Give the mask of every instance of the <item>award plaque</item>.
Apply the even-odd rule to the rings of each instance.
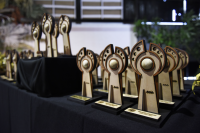
[[[125,89],[125,95],[123,94],[124,97],[130,97],[130,95],[134,95],[131,97],[136,98],[138,98],[138,76],[134,70],[135,69],[132,69],[130,62],[131,58],[130,57],[130,51],[129,47],[127,47],[123,49],[125,50],[125,51],[128,56],[128,66],[125,72],[125,84],[126,82]]]
[[[175,62],[175,65],[173,69],[171,79],[172,83],[171,88],[172,86],[172,92],[173,96],[178,97],[182,97],[182,95],[180,93],[179,80],[178,71],[182,66],[182,62],[183,64],[182,58],[180,58],[176,50],[173,48],[169,46],[167,46],[165,47],[165,51],[168,55],[169,53],[169,56],[173,57]]]
[[[69,100],[78,102],[83,104],[87,104],[93,101],[97,100],[101,98],[100,96],[94,96],[93,93],[93,88],[92,75],[92,71],[96,68],[97,62],[96,56],[93,51],[89,50],[86,51],[86,48],[84,47],[78,52],[76,60],[78,68],[79,68],[82,73],[82,95],[73,95],[67,98],[69,99]]]
[[[183,69],[188,65],[189,61],[189,55],[184,51],[180,49],[176,48],[175,48],[177,52],[178,53],[180,58],[182,58],[182,63],[183,61],[182,66],[179,70],[180,70],[178,74],[179,74],[179,79],[180,77],[179,83],[180,91],[186,91],[184,87],[184,70]]]
[[[15,50],[13,50],[12,53],[12,58],[14,69],[14,78],[12,79],[16,80],[17,78],[17,64],[19,57],[18,52]]]
[[[40,50],[40,41],[42,33],[42,28],[38,23],[34,21],[32,24],[31,31],[32,36],[35,41],[34,53],[34,57],[42,57],[42,54]]]
[[[58,26],[56,23],[54,29],[52,36],[52,43],[53,55],[54,57],[58,57],[58,53],[57,44],[57,39],[59,35]]]
[[[97,70],[99,66],[99,55],[98,54],[94,54],[96,55],[97,62],[95,68],[92,72],[93,84],[95,86],[99,85],[98,84],[98,70]]]
[[[71,29],[71,22],[69,17],[65,15],[61,15],[60,19],[59,20],[59,31],[61,35],[63,35],[64,50],[64,54],[67,55],[72,55],[71,50],[69,35],[69,33]]]
[[[54,25],[55,26],[53,17],[50,15],[45,13],[43,16],[42,25],[42,30],[43,32],[46,36],[46,42],[47,40],[46,47],[46,57],[53,57],[52,41],[52,34],[54,29]]]
[[[169,56],[171,55],[165,53],[162,49],[157,48],[158,45],[151,43],[150,44],[150,48],[149,50],[153,52],[159,56],[160,58],[162,67],[164,68],[163,71],[160,72],[160,74],[158,74],[158,81],[159,97],[159,103],[164,104],[174,105],[174,102],[172,102],[172,92],[170,80],[170,73],[173,69],[175,64],[174,61],[175,63],[173,56]],[[165,57],[167,58],[164,58]]]
[[[114,53],[113,45],[111,44],[104,49],[102,59],[102,63],[106,72],[109,74],[109,78],[110,78],[109,82],[108,101],[101,100],[96,102],[92,106],[92,107],[105,111],[115,114],[118,114],[126,108],[134,104],[132,103],[131,103],[123,101],[122,96],[123,92],[122,87],[122,73],[126,70],[128,63],[128,56],[127,56],[125,51],[122,49],[118,47],[115,47],[115,51]]]

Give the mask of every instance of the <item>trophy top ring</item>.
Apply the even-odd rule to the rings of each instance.
[[[42,30],[42,29],[40,25],[35,21],[32,23],[31,30],[32,38],[35,39],[39,40],[40,38],[41,40]]]
[[[44,13],[42,21],[42,30],[46,35],[46,33],[51,34],[52,34],[52,33],[54,29],[55,22],[53,17],[51,15]]]
[[[63,35],[65,33],[69,33],[71,30],[71,21],[69,17],[65,15],[61,15],[59,19],[59,32]]]

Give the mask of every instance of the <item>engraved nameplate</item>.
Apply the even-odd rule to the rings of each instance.
[[[175,80],[173,80],[173,82],[178,82]]]
[[[132,113],[133,114],[142,116],[150,118],[156,120],[160,120],[158,119],[162,116],[161,115],[157,114],[144,111],[138,110],[133,108],[129,108],[125,110],[125,112]]]
[[[108,93],[108,90],[98,89],[94,89],[94,91],[105,92],[103,93]]]
[[[159,103],[168,104],[173,105],[175,102],[168,101],[164,100],[159,100]]]
[[[116,104],[104,101],[100,100],[94,103],[98,104],[112,108],[117,109],[121,107],[121,105]]]
[[[136,98],[138,98],[138,96],[136,95],[124,94],[123,93],[123,97]]]
[[[90,98],[84,97],[77,95],[73,95],[69,97],[73,98],[84,101],[90,100]]]
[[[154,92],[152,91],[146,91],[147,94],[154,94]]]
[[[163,84],[163,86],[170,86],[167,84]]]

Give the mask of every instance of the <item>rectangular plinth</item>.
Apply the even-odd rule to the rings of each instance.
[[[137,109],[131,108],[129,108],[125,110],[126,113],[130,113],[136,115],[146,117],[150,119],[156,120],[160,120],[158,119],[162,116],[158,114],[157,114],[144,111],[142,111]]]
[[[102,105],[98,103],[96,103],[92,104],[92,107],[106,112],[117,115],[119,114],[127,108],[133,105],[134,103],[126,101],[124,101],[122,105],[119,106],[121,107],[117,106],[111,106],[111,105],[115,105],[115,104],[111,103],[108,104],[108,106]],[[101,101],[106,102],[107,102],[107,99],[104,99]],[[119,104],[116,104],[117,105]]]
[[[136,95],[124,94],[123,93],[123,97],[125,97],[137,99],[139,97]]]
[[[40,96],[44,97],[57,96],[61,96],[75,93],[81,91],[82,85],[82,72],[78,69],[76,61],[76,56],[65,56],[67,57],[47,58],[46,57],[40,58],[35,58],[27,60],[25,58],[24,60],[20,59],[18,63],[17,80],[17,86],[20,88],[36,93]]]
[[[76,102],[82,104],[84,104],[85,105],[98,100],[102,98],[102,96],[95,95],[91,98],[87,97],[83,97],[81,94],[77,94],[75,95],[69,96],[67,99],[71,101]]]

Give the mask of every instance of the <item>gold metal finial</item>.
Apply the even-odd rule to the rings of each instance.
[[[86,69],[88,69],[90,65],[88,60],[83,60],[83,67]]]
[[[115,59],[110,60],[110,61],[109,65],[110,63],[110,68],[114,70],[116,70],[118,68],[119,64],[117,60]]]
[[[143,66],[143,69],[148,70],[152,68],[153,66],[153,62],[150,58],[147,58],[143,59],[143,61],[141,63],[142,68]]]

